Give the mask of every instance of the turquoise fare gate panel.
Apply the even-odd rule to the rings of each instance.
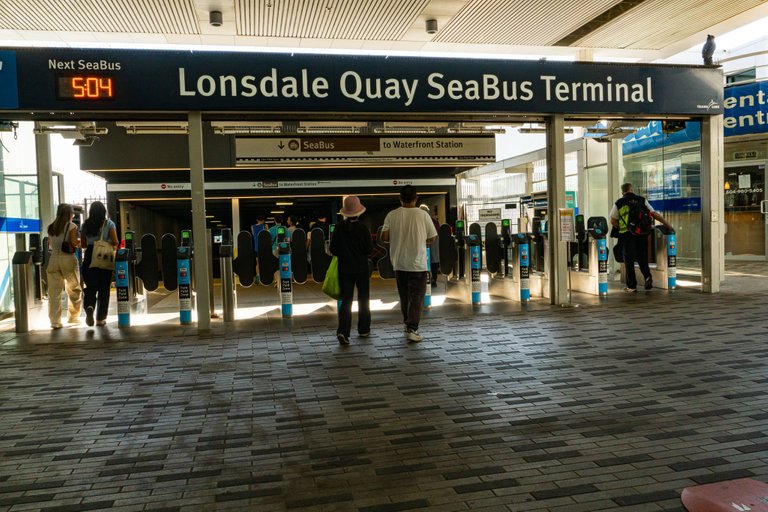
[[[288,242],[281,242],[278,244],[279,256],[279,271],[280,283],[281,309],[282,317],[287,318],[292,317],[292,275],[290,247]]]
[[[116,254],[115,269],[115,281],[117,300],[118,327],[130,327],[130,307],[129,284],[129,276],[128,263],[129,251],[126,249],[119,249]]]
[[[667,243],[668,273],[667,277],[668,281],[668,289],[676,289],[676,233],[667,234]]]
[[[607,240],[604,238],[597,239],[598,261],[598,291],[600,296],[607,296],[608,292],[608,259]]]
[[[481,251],[482,247],[478,244],[476,245],[470,245],[471,281],[471,300],[472,304],[481,304]]]
[[[183,325],[191,324],[192,318],[191,281],[190,276],[190,254],[189,247],[179,247],[177,250],[177,263],[178,291],[180,318],[180,323]]]
[[[529,246],[528,241],[519,243],[519,256],[520,278],[520,297],[521,301],[526,302],[530,300],[530,269]]]

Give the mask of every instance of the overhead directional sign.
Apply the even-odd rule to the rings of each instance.
[[[343,190],[359,188],[374,188],[391,187],[396,190],[405,185],[410,185],[428,187],[438,187],[455,186],[456,182],[454,178],[417,178],[415,179],[391,179],[301,180],[264,180],[240,182],[205,182],[205,190],[220,190],[229,191],[236,190],[246,195],[255,190],[259,192],[280,189],[326,189]],[[190,191],[191,187],[190,183],[164,183],[149,182],[145,183],[107,183],[107,192],[167,191],[171,192]]]
[[[249,166],[261,164],[273,165],[277,162],[296,163],[341,163],[348,162],[378,164],[384,162],[413,162],[417,163],[438,162],[448,162],[471,166],[495,161],[495,137],[368,137],[364,136],[346,137],[335,136],[321,137],[236,138],[236,160],[238,166]]]

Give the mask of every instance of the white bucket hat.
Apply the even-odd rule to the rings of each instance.
[[[343,207],[339,213],[345,217],[356,217],[363,214],[367,210],[361,203],[357,196],[351,195],[353,196],[346,196],[343,201]]]

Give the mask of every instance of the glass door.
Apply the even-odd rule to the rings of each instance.
[[[754,260],[766,260],[766,230],[768,226],[766,222],[766,215],[760,211],[766,209],[762,202],[766,199],[765,190],[765,163],[756,165],[748,165],[726,166],[725,171],[725,221],[726,225],[725,242],[725,257],[731,259]]]

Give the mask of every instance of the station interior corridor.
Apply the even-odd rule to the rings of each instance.
[[[743,477],[768,477],[767,327],[761,322],[768,300],[768,273],[764,263],[728,263],[728,278],[719,297],[688,289],[610,295],[604,304],[567,309],[536,302],[528,307],[498,301],[474,311],[470,305],[445,305],[426,314],[421,327],[425,341],[407,345],[396,308],[374,311],[373,337],[338,346],[333,309],[295,317],[289,324],[268,315],[228,327],[216,322],[208,335],[170,323],[126,329],[82,327],[17,335],[3,331],[0,346],[0,425],[0,507],[4,510],[111,510],[406,511],[508,511],[683,510],[679,492],[691,485]]]

